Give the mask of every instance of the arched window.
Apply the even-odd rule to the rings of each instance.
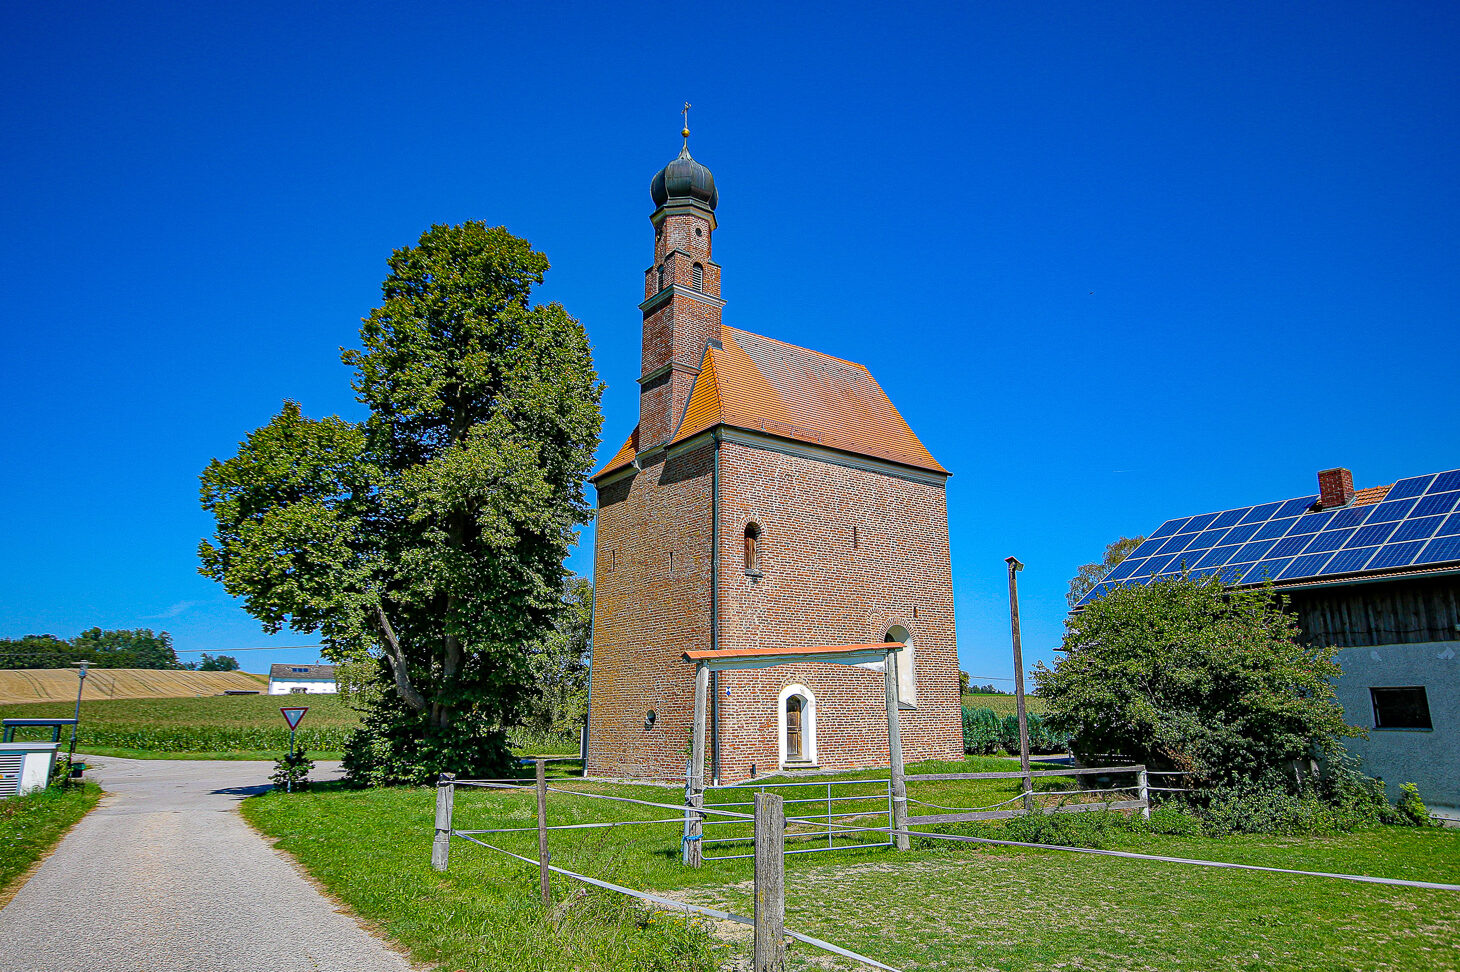
[[[760,573],[760,541],[762,532],[757,523],[747,523],[744,534],[744,550],[745,572],[750,573]]]
[[[817,761],[816,716],[816,698],[806,686],[798,684],[784,686],[779,694],[778,707],[779,741],[780,763],[782,767],[815,765]]]
[[[916,669],[913,640],[908,630],[898,624],[889,629],[884,639],[885,642],[894,642],[903,644],[902,650],[892,653],[890,663],[895,666],[896,680],[899,704],[911,707],[916,707]]]
[[[704,267],[699,263],[694,263],[692,269],[692,276],[694,289],[703,291],[704,287]]]
[[[657,285],[659,290],[664,289],[666,276],[665,267],[662,263],[657,270]]]

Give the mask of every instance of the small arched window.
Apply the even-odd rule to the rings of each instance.
[[[750,573],[760,573],[760,541],[762,532],[758,524],[752,522],[746,526],[744,536],[744,550],[745,572]]]
[[[657,270],[657,285],[659,290],[664,289],[666,276],[665,267],[662,263]]]
[[[696,290],[704,290],[704,267],[699,263],[694,263],[692,269],[692,275],[693,285]]]

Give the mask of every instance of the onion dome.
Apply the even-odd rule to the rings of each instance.
[[[661,207],[673,199],[700,203],[713,211],[718,203],[718,195],[713,176],[710,170],[692,158],[688,152],[687,140],[679,156],[654,176],[651,182],[651,194],[656,207]]]

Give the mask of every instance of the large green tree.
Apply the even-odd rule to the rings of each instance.
[[[1135,537],[1121,537],[1108,545],[1100,561],[1081,565],[1069,583],[1066,597],[1068,605],[1073,608],[1076,603],[1094,588],[1106,574],[1125,559],[1137,547],[1146,539],[1141,536]]]
[[[1331,680],[1340,674],[1332,648],[1300,643],[1297,626],[1270,588],[1228,589],[1214,579],[1179,577],[1113,590],[1069,618],[1061,658],[1052,670],[1040,663],[1033,672],[1039,694],[1047,703],[1056,727],[1071,734],[1073,751],[1087,759],[1117,754],[1159,768],[1190,771],[1199,785],[1259,779],[1315,752],[1332,751],[1341,738],[1360,734],[1344,723]]]
[[[503,228],[472,221],[459,226],[433,226],[415,245],[392,253],[381,304],[362,322],[360,347],[342,352],[367,419],[309,419],[294,402],[246,438],[233,458],[211,462],[202,475],[202,505],[216,518],[216,537],[200,544],[201,572],[221,582],[272,633],[283,626],[322,634],[333,661],[381,657],[393,689],[376,699],[350,754],[352,772],[372,780],[424,779],[439,769],[472,773],[499,768],[506,754],[503,730],[519,718],[532,693],[528,648],[551,629],[559,614],[565,554],[589,513],[583,486],[598,441],[600,388],[583,327],[557,303],[532,304],[531,293],[550,266],[544,256]]]

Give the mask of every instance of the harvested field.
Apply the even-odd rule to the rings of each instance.
[[[171,698],[219,695],[228,690],[266,690],[266,676],[239,672],[206,672],[136,669],[90,669],[85,686],[85,699],[118,699]],[[74,701],[77,693],[77,671],[73,669],[30,669],[26,670],[0,670],[0,704]]]

